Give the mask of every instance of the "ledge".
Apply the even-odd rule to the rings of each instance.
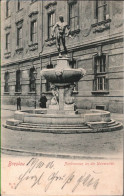
[[[18,13],[24,9],[25,8],[22,8],[18,10],[15,12]]]
[[[5,26],[4,30],[8,31],[6,30],[11,29],[11,25],[7,25],[9,26]]]
[[[11,57],[11,52],[6,52],[5,54],[4,52],[4,56],[7,60],[7,58]]]
[[[102,21],[92,24],[91,27],[94,28],[93,34],[94,33],[99,32],[103,32],[105,30],[110,29],[110,25],[111,19],[107,19],[107,20]]]
[[[11,92],[4,92],[5,95],[7,95]]]
[[[80,92],[76,91],[73,91],[72,94],[78,94]]]
[[[44,41],[46,42],[47,46],[51,46],[56,44],[56,38],[55,37],[49,38]]]
[[[19,54],[22,53],[23,49],[23,47],[19,48],[18,48],[14,51],[17,51],[15,52]]]
[[[27,16],[32,17],[33,15],[37,15],[38,13],[38,11],[33,11]],[[34,3],[34,2],[33,1],[33,3]]]
[[[56,37],[53,37],[46,39],[45,42],[48,42],[56,39]]]
[[[47,10],[50,6],[53,6],[57,4],[57,0],[56,2],[55,0],[50,2],[45,2],[46,5],[44,6]]]
[[[32,51],[39,49],[38,48],[38,43],[34,43],[27,45],[29,46],[29,50]]]
[[[105,72],[97,72],[99,73],[95,73],[95,75],[96,77],[101,76],[106,76],[107,73]]]
[[[99,25],[105,24],[111,22],[111,19],[108,19],[103,21],[97,22],[91,25],[93,27],[95,27]]]
[[[6,20],[11,17],[11,15],[7,17],[5,17],[5,21]]]
[[[22,94],[22,92],[15,92],[15,94]]]
[[[109,91],[105,90],[101,91],[103,90],[99,91],[101,90],[97,91],[93,91],[90,93],[95,94],[109,94]]]
[[[38,94],[36,92],[32,91],[33,92],[28,92],[28,94]]]
[[[80,29],[75,29],[77,30],[70,31],[71,36],[72,35],[81,33],[80,32]]]

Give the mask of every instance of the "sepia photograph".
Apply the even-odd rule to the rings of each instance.
[[[124,177],[123,168],[124,114],[124,47],[123,43],[124,35],[124,2],[120,0],[1,0],[1,196],[63,196],[67,195],[72,196],[123,196],[123,181]]]

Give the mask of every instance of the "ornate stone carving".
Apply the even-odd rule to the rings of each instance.
[[[4,52],[4,57],[7,59],[11,57],[11,52],[6,52],[5,54]]]
[[[110,29],[110,25],[111,19],[107,19],[107,20],[96,23],[91,25],[92,27],[93,29],[94,27],[93,32],[94,33],[99,32],[103,32],[105,30]]]
[[[38,43],[33,43],[35,44],[29,44],[29,50],[32,51],[39,49],[38,48]]]
[[[72,85],[66,89],[65,90],[65,104],[73,104],[74,102],[74,97],[72,96],[74,88],[74,85]]]
[[[47,9],[51,7],[52,6],[56,5],[57,3],[57,1],[55,0],[51,1],[46,1],[45,4],[45,8]]]
[[[16,51],[17,54],[22,54],[23,50],[23,47],[19,48],[17,48]]]
[[[54,37],[46,40],[45,39],[46,45],[47,46],[51,46],[56,44],[56,38]]]

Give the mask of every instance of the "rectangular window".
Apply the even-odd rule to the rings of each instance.
[[[105,72],[106,66],[106,56],[104,55],[100,56],[95,57],[95,69],[97,74],[104,72]]]
[[[99,22],[105,20],[106,20],[106,16],[107,2],[104,0],[96,0],[96,17],[98,21]]]
[[[19,48],[22,47],[22,27],[18,27],[20,28],[17,28],[17,45]]]
[[[17,70],[16,73],[16,81],[15,92],[21,92],[21,83],[20,82],[21,78],[21,74],[20,70]]]
[[[106,56],[104,55],[100,55],[102,56],[98,56],[94,58],[94,74],[95,72],[94,82],[93,87],[94,85],[94,91],[102,91],[107,90],[107,86],[106,73]]]
[[[55,12],[51,13],[49,13],[48,16],[48,38],[50,38],[52,33],[52,29],[55,24]]]
[[[9,17],[10,15],[10,0],[7,0],[6,3],[6,17]]]
[[[34,75],[34,73],[35,69],[33,68],[31,68],[30,71],[30,92],[35,92],[36,88],[36,79]]]
[[[80,27],[77,26],[79,26],[78,22],[79,18],[79,14],[78,3],[73,3],[75,4],[69,4],[69,24],[72,31],[76,30]]]
[[[32,43],[37,43],[37,21],[35,20],[31,22],[31,31],[30,29],[31,32],[30,39]]]
[[[10,51],[10,33],[7,33],[6,36],[6,50],[9,51]]]
[[[8,85],[9,79],[9,73],[7,72],[5,72],[4,79],[5,79],[4,92],[9,92],[9,83]]]

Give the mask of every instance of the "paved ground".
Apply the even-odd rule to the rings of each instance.
[[[23,150],[34,152],[41,152],[54,154],[72,154],[85,156],[90,157],[90,156],[95,157],[119,157],[122,155],[123,145],[123,130],[119,131],[100,133],[94,133],[72,134],[53,134],[43,133],[27,132],[17,131],[6,129],[2,127],[2,147],[10,149]],[[5,122],[7,118],[11,118],[13,115],[16,108],[16,106],[14,107],[8,107],[2,109],[2,123],[4,123]],[[116,119],[122,122],[123,120],[123,115],[121,114],[112,114],[112,118]],[[25,109],[27,108],[23,108],[21,109]]]

